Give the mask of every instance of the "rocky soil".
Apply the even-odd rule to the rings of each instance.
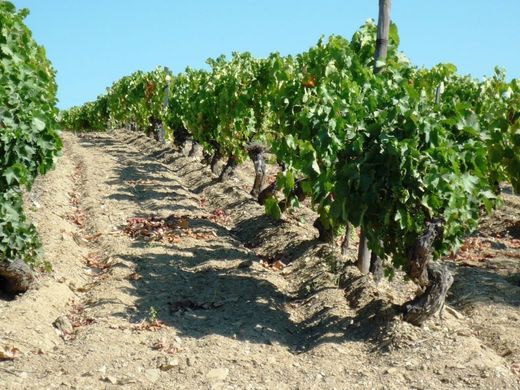
[[[27,207],[44,243],[44,256],[54,271],[40,273],[36,287],[19,297],[0,296],[0,388],[11,389],[427,389],[520,389],[520,198],[505,192],[503,205],[484,221],[481,232],[469,238],[459,253],[446,260],[456,277],[443,318],[435,318],[420,329],[401,321],[396,307],[415,294],[415,287],[399,277],[376,286],[370,276],[361,276],[353,265],[355,238],[349,255],[342,258],[334,250],[316,241],[317,232],[311,227],[315,215],[306,208],[287,214],[281,222],[270,220],[248,192],[252,183],[251,166],[242,166],[236,176],[222,185],[200,161],[134,133],[121,130],[105,134],[63,135],[65,147],[56,169],[39,181],[27,198]]]

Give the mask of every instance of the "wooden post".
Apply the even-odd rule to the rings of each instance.
[[[171,78],[169,74],[169,67],[164,67],[166,74],[167,72],[166,79],[166,84],[164,90],[163,111],[167,110],[169,106],[170,86]],[[156,128],[157,134],[157,138],[159,142],[165,143],[165,130],[164,125],[161,121],[158,125],[157,130]]]
[[[358,258],[357,265],[359,269],[362,273],[366,274],[370,271],[371,252],[368,248],[368,243],[365,235],[362,228],[360,232],[360,237],[358,253]]]
[[[376,44],[374,60],[374,65],[373,69],[375,75],[379,73],[384,69],[384,63],[387,56],[390,22],[391,0],[379,0],[379,13],[377,31]],[[362,229],[361,228],[357,265],[361,272],[368,273],[370,269],[371,259],[371,252],[368,248],[367,244],[367,240]]]
[[[383,64],[386,60],[387,55],[389,34],[390,24],[390,20],[391,0],[379,0],[379,13],[377,31],[376,46],[374,60],[374,73],[377,74],[381,72],[384,68]]]
[[[440,99],[442,94],[444,90],[444,84],[441,80],[441,82],[436,89],[435,98],[435,104],[439,104],[440,103]]]

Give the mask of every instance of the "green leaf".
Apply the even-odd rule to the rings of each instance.
[[[40,119],[35,117],[34,119],[33,117],[32,123],[33,127],[38,131],[43,131],[45,128],[46,127],[45,122]]]
[[[311,166],[314,172],[318,174],[322,173],[321,172],[320,168],[316,159],[314,159],[311,164]]]
[[[296,149],[296,145],[294,139],[294,137],[290,134],[288,135],[287,135],[285,139],[287,146],[291,149]]]
[[[393,22],[390,23],[389,35],[389,39],[397,46],[399,46],[400,42],[400,40],[397,25]]]
[[[265,209],[266,213],[278,221],[281,217],[281,210],[278,204],[278,202],[275,197],[270,197],[266,199],[265,204]]]
[[[20,185],[25,183],[25,169],[23,165],[19,163],[17,163],[8,168],[4,171],[3,175],[8,185],[20,184]]]

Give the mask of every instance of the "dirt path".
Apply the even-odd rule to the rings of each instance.
[[[414,288],[406,283],[375,286],[346,262],[340,262],[325,246],[315,243],[311,212],[302,210],[280,223],[272,222],[242,188],[249,178],[242,171],[236,180],[224,185],[215,182],[208,169],[192,159],[162,148],[136,134],[118,132],[80,137],[64,134],[65,150],[56,170],[38,182],[27,202],[44,243],[45,256],[54,267],[52,275],[42,275],[38,288],[13,301],[0,300],[0,351],[13,355],[15,359],[0,361],[0,388],[12,389],[76,388],[183,389],[362,389],[520,388],[514,365],[520,361],[519,300],[520,288],[503,276],[508,299],[490,303],[472,316],[453,311],[442,321],[436,319],[421,330],[398,320],[392,305],[406,300]],[[165,241],[150,241],[139,235],[133,239],[123,232],[129,218],[151,218],[170,223],[154,233],[164,235]],[[477,328],[499,312],[507,349],[498,350],[490,332],[479,338]],[[290,265],[281,270],[265,267],[261,263],[282,260]],[[452,299],[463,312],[469,299],[459,294]],[[176,226],[170,237],[165,232],[168,226]]]

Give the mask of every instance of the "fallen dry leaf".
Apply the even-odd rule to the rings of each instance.
[[[509,248],[516,249],[520,249],[520,239],[513,239],[509,240],[504,240],[508,242],[506,244]]]
[[[285,268],[285,264],[282,262],[278,260],[272,264],[271,267],[274,269],[279,271],[284,269]]]
[[[13,346],[3,346],[1,347],[0,348],[0,361],[5,360],[13,360],[19,357],[21,351],[17,348]]]
[[[165,218],[161,218],[152,216],[147,218],[140,217],[128,218],[127,225],[123,230],[126,234],[135,239],[144,239],[150,241],[158,241],[168,243],[173,243],[180,242],[183,237],[189,237],[201,240],[208,240],[216,237],[216,232],[198,231],[189,228],[190,223],[187,216],[178,216],[173,214]]]
[[[180,348],[168,342],[167,341],[164,337],[160,340],[158,340],[152,345],[152,349],[170,354],[175,354],[179,352]]]
[[[275,271],[279,271],[283,270],[286,266],[282,261],[278,260],[275,261],[263,260],[264,259],[260,260],[260,265],[261,265],[265,268],[270,269]]]
[[[69,219],[74,223],[80,227],[83,227],[85,223],[86,219],[86,215],[82,212],[80,211],[76,211],[74,214],[70,215],[69,214]]]
[[[145,320],[138,324],[134,326],[134,329],[140,331],[146,330],[147,331],[157,331],[165,327],[165,325],[162,321],[155,319],[157,320],[151,321]]]
[[[231,217],[226,214],[224,210],[220,209],[216,209],[206,218],[209,220],[220,225],[226,226],[230,224],[231,222]]]
[[[491,242],[484,242],[482,238],[478,237],[467,237],[458,251],[450,257],[451,258],[462,263],[475,262],[483,261],[485,257],[484,257],[482,252],[486,249],[491,248]]]
[[[85,261],[88,267],[97,269],[102,270],[103,270],[107,269],[111,267],[110,260],[110,259],[106,260],[102,260],[104,259],[99,255],[95,253],[90,253],[86,256],[84,256]]]

